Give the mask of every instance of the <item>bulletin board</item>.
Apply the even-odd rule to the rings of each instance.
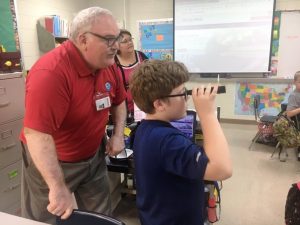
[[[151,59],[172,60],[173,58],[173,18],[168,18],[166,19],[146,20],[138,21],[139,31],[139,49],[146,54],[147,57]]]
[[[0,33],[1,31],[0,40],[0,45],[2,45],[7,52],[15,52],[20,49],[19,48],[19,41],[17,29],[17,25],[15,9],[14,2],[13,0],[0,0]]]
[[[21,61],[21,57],[19,39],[17,27],[17,23],[15,7],[15,0],[0,0],[0,40],[0,74],[5,73],[10,73],[22,71]]]
[[[281,15],[280,33],[279,42],[278,58],[277,77],[286,78],[293,78],[295,72],[300,70],[300,11],[293,11],[291,12],[282,12]]]

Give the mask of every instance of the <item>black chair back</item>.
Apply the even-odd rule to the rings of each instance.
[[[297,129],[300,130],[300,115],[298,114],[290,118],[294,121],[294,122]]]
[[[255,120],[258,121],[259,119],[259,111],[260,99],[260,95],[255,95],[253,101],[254,110]]]
[[[287,109],[287,103],[281,103],[281,112],[285,112]]]
[[[74,210],[71,215],[68,219],[64,220],[59,217],[56,218],[56,224],[59,225],[125,225],[124,223],[118,220],[108,216],[101,214],[93,212],[84,211],[80,210]]]
[[[294,122],[298,130],[300,130],[300,115],[298,114],[292,117],[291,118]],[[287,105],[289,104],[285,103],[281,103],[281,112],[285,112],[287,109]]]

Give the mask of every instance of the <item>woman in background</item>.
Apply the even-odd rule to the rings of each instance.
[[[133,122],[134,110],[134,105],[131,93],[128,88],[129,88],[129,81],[132,71],[141,63],[146,59],[148,59],[146,55],[142,52],[138,51],[134,49],[133,39],[131,34],[128,30],[122,29],[121,28],[120,34],[122,38],[121,39],[119,43],[119,49],[116,56],[115,55],[115,60],[118,66],[118,71],[121,77],[122,77],[123,83],[127,93],[126,103],[127,109],[127,122]]]

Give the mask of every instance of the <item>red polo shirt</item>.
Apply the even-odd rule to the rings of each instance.
[[[77,49],[71,41],[66,41],[59,47],[40,58],[32,68],[26,80],[25,115],[24,122],[24,126],[53,136],[57,151],[58,159],[64,161],[73,162],[82,160],[94,155],[98,148],[105,132],[105,128],[108,121],[109,107],[97,112],[95,102],[95,93],[98,92],[109,96],[112,105],[117,105],[123,102],[126,97],[126,93],[122,83],[115,74],[116,67],[113,66],[100,70],[94,75],[83,59]],[[21,137],[22,141],[27,142],[22,132]]]

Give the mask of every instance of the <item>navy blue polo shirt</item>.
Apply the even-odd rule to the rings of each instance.
[[[136,132],[134,143],[134,156],[137,194],[137,205],[141,222],[142,225],[203,225],[204,189],[203,178],[208,160],[202,148],[193,143],[169,123],[155,120],[143,120],[138,128]]]

